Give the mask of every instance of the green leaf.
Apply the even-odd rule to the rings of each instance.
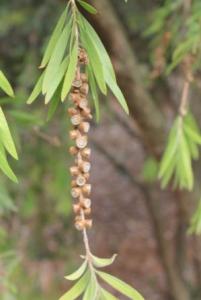
[[[65,27],[57,43],[50,60],[46,69],[42,89],[43,94],[46,94],[51,86],[54,79],[59,69],[67,47],[71,31],[71,24],[72,19],[70,19],[68,23]]]
[[[60,101],[60,98],[61,90],[62,89],[58,88],[53,97],[51,102],[50,103],[50,104],[47,115],[47,121],[49,122],[55,113]]]
[[[39,78],[30,96],[27,101],[27,104],[32,104],[37,98],[40,94],[42,90],[42,86],[44,77],[44,74],[42,74]]]
[[[174,123],[169,135],[167,145],[161,162],[160,167],[159,174],[159,178],[161,179],[165,173],[167,169],[171,163],[174,156],[176,152],[178,143],[177,134],[178,119],[176,119],[175,123]]]
[[[96,267],[101,268],[111,265],[115,261],[117,254],[114,254],[111,258],[107,259],[101,258],[95,257],[97,256],[92,256],[93,262],[93,263]]]
[[[118,298],[117,298],[110,293],[106,290],[102,288],[101,290],[101,294],[103,295],[104,300],[118,300]]]
[[[60,300],[74,300],[78,298],[84,291],[85,290],[87,285],[88,285],[89,279],[89,272],[86,272],[85,274],[72,288],[59,299]]]
[[[65,9],[58,21],[58,22],[52,34],[49,42],[43,57],[40,68],[44,68],[47,64],[49,61],[53,52],[57,42],[62,32],[66,19],[67,13],[67,9]]]
[[[69,280],[73,281],[78,279],[82,276],[86,269],[87,265],[87,261],[85,260],[78,270],[77,270],[73,273],[72,274],[65,277],[68,281]]]
[[[192,190],[194,178],[193,180],[193,174],[191,162],[191,159],[187,143],[185,139],[184,135],[182,135],[180,145],[180,153],[179,157],[178,162],[179,163],[182,170],[183,170],[182,174],[186,180],[186,187],[190,190]]]
[[[107,91],[106,85],[105,82],[104,74],[103,70],[103,66],[96,48],[94,45],[92,40],[88,31],[81,30],[81,39],[84,46],[86,50],[89,57],[89,59],[95,78],[100,89],[103,94],[106,95]]]
[[[99,101],[98,92],[96,86],[96,84],[92,69],[91,70],[91,66],[88,66],[87,70],[88,70],[89,83],[90,85],[91,95],[93,100],[96,113],[96,121],[99,122],[100,118],[100,112]]]
[[[113,66],[109,56],[101,40],[96,32],[87,20],[81,15],[79,15],[81,26],[82,26],[84,31],[88,31],[89,34],[95,46],[101,60],[103,68],[104,74],[105,74],[109,73],[116,82],[116,78]]]
[[[91,5],[85,2],[86,1],[78,0],[79,4],[87,11],[92,14],[97,14],[97,10]]]
[[[55,77],[52,83],[47,92],[45,99],[45,104],[46,104],[50,101],[57,89],[59,85],[64,77],[65,73],[69,63],[69,57],[68,57],[64,59],[64,60],[60,66],[57,72],[57,74],[55,74]]]
[[[14,92],[10,84],[2,71],[0,71],[0,87],[8,96],[13,97],[14,97]]]
[[[197,132],[192,129],[191,128],[191,127],[186,124],[184,124],[184,128],[185,132],[187,135],[188,136],[191,138],[189,139],[193,139],[191,140],[198,144],[201,144],[201,135],[197,133]]]
[[[136,290],[132,287],[126,283],[119,279],[107,273],[98,271],[98,275],[106,282],[115,289],[119,291],[122,294],[133,300],[144,300],[143,296]]]
[[[2,110],[0,106],[0,138],[2,143],[8,152],[16,159],[18,159],[18,157],[16,149],[10,132],[6,119]]]
[[[0,146],[0,168],[10,179],[16,183],[18,182],[17,178],[10,167],[7,160],[5,151],[1,143]]]
[[[91,274],[91,277],[86,290],[84,294],[83,300],[96,300],[98,297],[98,293],[100,292],[98,284],[96,278],[94,274]]]
[[[111,76],[110,74],[106,74],[106,82],[109,87],[114,95],[117,99],[124,110],[128,115],[129,113],[129,109],[126,101],[124,96],[116,82]]]
[[[78,45],[77,41],[76,41],[73,48],[70,58],[70,62],[66,73],[62,90],[61,97],[62,102],[64,101],[70,90],[73,82],[75,78],[76,70],[78,59]]]

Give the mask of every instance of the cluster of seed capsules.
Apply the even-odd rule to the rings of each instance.
[[[90,121],[92,117],[91,111],[89,107],[89,103],[87,98],[89,90],[88,79],[85,71],[85,67],[88,63],[88,58],[86,52],[82,49],[80,49],[79,54],[78,67],[77,65],[76,77],[72,85],[71,95],[71,99],[74,105],[74,106],[69,108],[68,111],[73,128],[70,132],[70,138],[75,142],[75,146],[70,147],[70,153],[75,157],[75,161],[74,165],[70,169],[71,176],[73,177],[71,194],[75,201],[73,208],[76,215],[75,222],[75,226],[78,230],[82,230],[87,229],[92,227],[92,221],[89,217],[91,213],[91,202],[90,198],[91,190],[91,186],[89,183],[90,172],[91,166],[90,162],[91,150],[88,146],[88,133],[90,129]]]

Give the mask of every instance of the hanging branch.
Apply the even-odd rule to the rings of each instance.
[[[0,105],[0,168],[12,181],[17,182],[17,179],[11,168],[8,163],[7,158],[6,152],[8,152],[14,159],[18,159],[18,157],[16,149],[10,132],[6,118],[2,109]],[[2,89],[8,96],[13,97],[14,97],[14,92],[10,84],[2,71],[0,71],[0,89]]]
[[[70,138],[75,142],[74,146],[70,147],[70,152],[75,158],[74,164],[70,169],[71,175],[73,176],[71,193],[76,202],[73,206],[76,216],[75,221],[75,228],[82,232],[85,248],[85,254],[81,256],[84,261],[80,268],[72,274],[65,278],[72,281],[78,280],[76,284],[65,294],[59,300],[71,300],[76,299],[82,295],[84,300],[117,299],[110,293],[100,286],[99,279],[101,279],[109,285],[130,299],[143,300],[143,297],[133,288],[119,279],[105,272],[99,271],[99,269],[110,265],[114,262],[116,255],[109,259],[95,257],[91,252],[87,232],[92,226],[92,221],[90,217],[91,211],[91,198],[90,200],[91,186],[89,183],[89,174],[91,166],[90,161],[91,150],[87,147],[88,143],[88,134],[90,127],[90,120],[93,118],[88,99],[89,95],[89,91],[92,98],[97,120],[99,120],[99,91],[105,95],[110,89],[126,113],[128,113],[128,107],[125,99],[117,83],[115,73],[109,56],[97,34],[92,27],[79,11],[75,0],[70,0],[60,18],[47,46],[40,68],[44,70],[28,100],[29,105],[35,101],[41,92],[45,97],[45,103],[50,105],[48,117],[52,117],[57,107],[60,99],[63,103],[69,96],[72,106],[67,110],[74,129],[70,131]],[[96,9],[85,1],[80,0],[76,1],[86,10],[92,14],[96,14]]]

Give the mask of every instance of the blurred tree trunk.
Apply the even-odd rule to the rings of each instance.
[[[93,0],[92,4],[96,6],[100,14],[98,18],[94,17],[95,16],[90,17],[92,22],[98,31],[115,60],[115,65],[119,82],[128,102],[131,116],[136,122],[141,132],[144,144],[148,147],[149,151],[157,157],[161,155],[161,150],[164,144],[166,129],[164,119],[160,111],[155,104],[153,99],[142,83],[143,81],[138,63],[134,51],[131,46],[121,23],[117,16],[115,11],[109,0]],[[148,205],[149,213],[151,213],[155,231],[157,238],[162,261],[168,282],[170,293],[174,300],[191,300],[190,293],[184,282],[178,266],[177,265],[171,252],[171,246],[163,235],[163,223],[158,214],[158,205],[160,205],[156,199],[150,198],[150,203],[146,204]]]

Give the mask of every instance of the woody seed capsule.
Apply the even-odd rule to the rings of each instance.
[[[77,79],[73,81],[72,86],[76,88],[80,88],[82,85],[82,81],[78,79]]]
[[[71,130],[70,133],[70,138],[73,140],[77,138],[80,134],[78,130]]]
[[[89,209],[84,209],[84,214],[86,215],[90,215],[91,213],[91,208],[87,208]]]
[[[89,196],[91,192],[91,185],[89,184],[85,184],[82,189],[83,193],[87,196]]]
[[[82,121],[82,118],[80,114],[77,114],[71,117],[71,123],[75,126],[79,125]]]
[[[69,148],[69,153],[72,155],[76,155],[78,152],[79,150],[75,147],[73,146]]]
[[[90,126],[89,122],[82,122],[79,126],[79,130],[80,130],[85,133],[88,133],[90,128]]]
[[[71,191],[71,193],[72,197],[76,199],[77,198],[79,197],[81,192],[79,188],[73,188]]]
[[[70,116],[72,116],[78,113],[78,112],[79,111],[74,108],[68,108],[68,112]]]
[[[83,208],[88,209],[91,207],[91,200],[87,198],[83,198],[82,200],[81,198],[80,204],[81,204]]]
[[[85,177],[81,175],[79,175],[76,180],[76,184],[81,187],[85,185],[86,181]]]
[[[70,168],[71,177],[72,176],[76,176],[79,174],[79,170],[78,167],[74,166]]]
[[[85,159],[89,159],[91,155],[91,149],[87,148],[86,148],[82,150],[81,154]]]
[[[80,149],[82,149],[86,147],[87,145],[87,137],[85,136],[81,136],[77,138],[76,141],[76,146]]]
[[[89,172],[91,168],[91,164],[88,162],[82,162],[80,166],[81,170],[85,173],[88,173]]]
[[[81,208],[79,204],[74,204],[73,206],[73,210],[75,214],[78,214],[80,212]]]

